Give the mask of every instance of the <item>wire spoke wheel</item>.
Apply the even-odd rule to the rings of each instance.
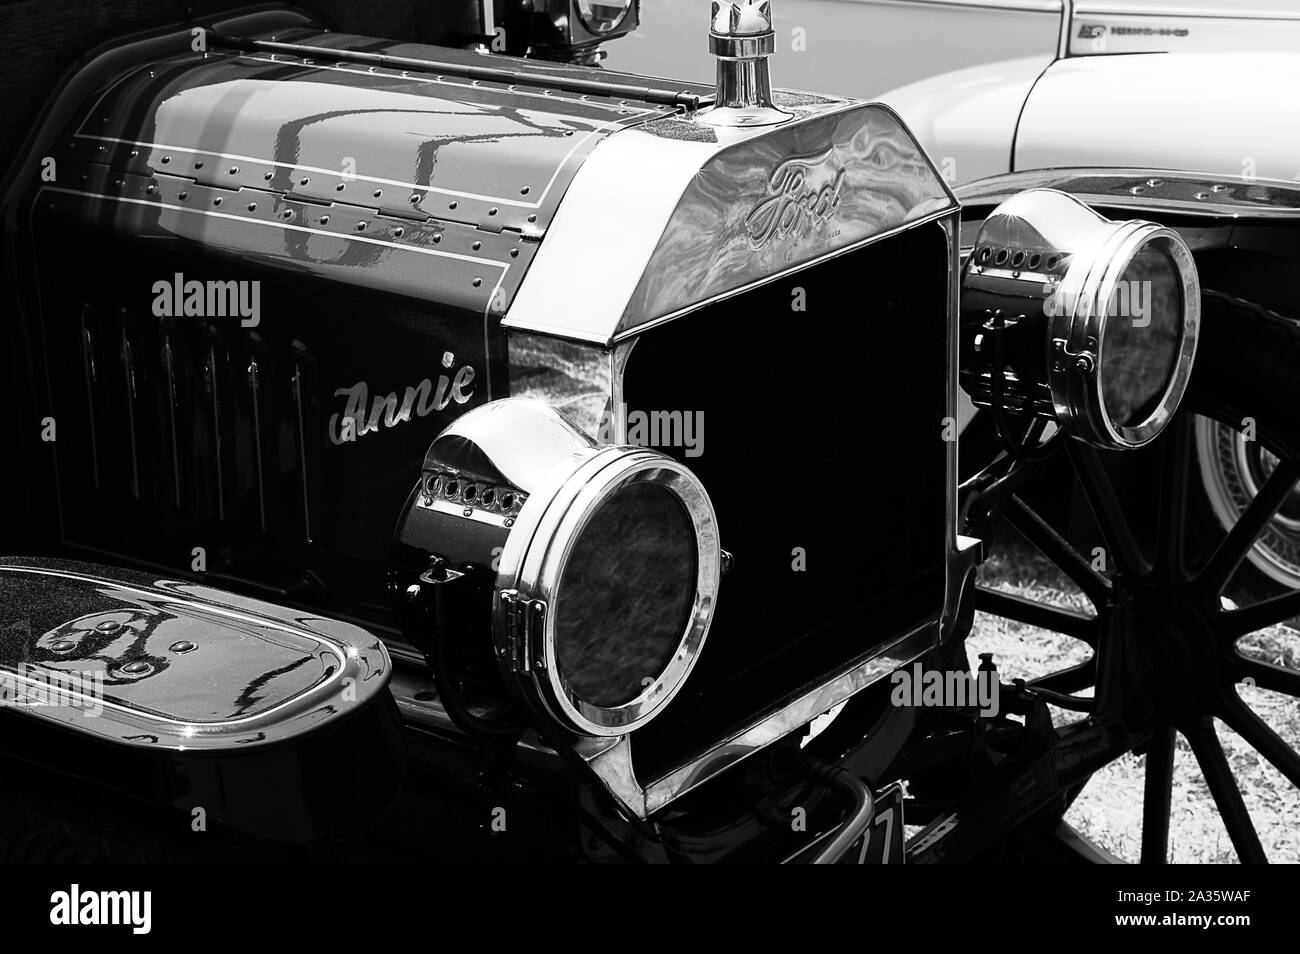
[[[1104,573],[1027,502],[1033,485],[1022,483],[987,512],[1004,520],[1078,588],[1093,609],[1093,614],[982,586],[977,589],[976,609],[1082,641],[1094,651],[1089,659],[1027,681],[1029,690],[1044,690],[1046,702],[1084,711],[1093,722],[1109,719],[1131,728],[1136,741],[1131,751],[1144,755],[1140,857],[1145,864],[1168,861],[1177,735],[1184,737],[1238,859],[1245,864],[1267,862],[1266,852],[1216,723],[1226,726],[1291,785],[1300,788],[1300,752],[1243,699],[1241,686],[1267,690],[1300,701],[1300,672],[1261,652],[1249,637],[1300,616],[1300,589],[1287,589],[1240,608],[1227,596],[1240,572],[1254,561],[1257,547],[1289,518],[1300,486],[1300,426],[1294,422],[1294,394],[1284,388],[1268,391],[1268,381],[1283,377],[1259,371],[1264,386],[1252,397],[1273,414],[1272,425],[1261,431],[1253,457],[1262,462],[1249,498],[1242,497],[1214,536],[1200,526],[1191,500],[1200,490],[1194,465],[1207,413],[1223,428],[1249,417],[1251,395],[1229,394],[1222,380],[1208,380],[1228,358],[1209,359],[1201,376],[1201,400],[1182,410],[1144,454],[1148,478],[1135,487],[1117,488],[1108,456],[1071,439],[1062,443],[1077,494],[1084,500],[1108,560]],[[1221,334],[1231,318],[1238,348],[1254,346],[1249,369],[1300,355],[1300,329],[1257,310],[1242,316],[1243,302],[1207,302],[1218,315]],[[1265,344],[1272,335],[1284,343]]]

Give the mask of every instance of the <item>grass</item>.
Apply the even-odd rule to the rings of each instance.
[[[1216,728],[1266,853],[1272,862],[1300,862],[1300,792],[1238,735],[1216,720]],[[1087,837],[1126,861],[1138,860],[1145,757],[1129,754],[1097,773],[1068,812],[1066,820]],[[1180,863],[1232,863],[1238,860],[1189,745],[1179,734],[1176,743],[1170,838],[1170,861]],[[993,652],[1004,682],[1016,677],[1033,678],[1086,660],[1090,651],[1082,643],[1052,632],[980,613],[968,644],[973,661],[979,652]],[[997,541],[993,555],[981,570],[982,583],[1051,604],[1091,612],[1090,603],[1057,568],[1030,547],[1015,538]],[[1300,748],[1300,700],[1255,687],[1238,686],[1241,698],[1293,748]],[[1300,670],[1300,630],[1283,624],[1244,638],[1240,644],[1245,654]],[[1058,725],[1081,716],[1053,708],[1053,717]]]

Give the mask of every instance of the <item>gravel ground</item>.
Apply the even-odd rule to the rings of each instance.
[[[1272,863],[1300,861],[1300,792],[1225,724],[1215,724],[1263,845]],[[1097,773],[1065,818],[1081,832],[1125,861],[1137,861],[1140,844],[1140,812],[1144,780],[1144,756],[1129,755]],[[1177,739],[1170,839],[1170,860],[1179,863],[1235,863],[1237,858],[1189,746],[1180,734]],[[968,644],[972,660],[981,652],[993,652],[1004,681],[1017,676],[1032,678],[1086,660],[1089,650],[1082,643],[1054,633],[980,613]],[[1091,611],[1089,602],[1046,560],[1019,541],[999,541],[995,556],[982,569],[982,580],[988,585],[1058,605]],[[1293,747],[1300,748],[1300,700],[1261,689],[1239,686],[1242,698]],[[1300,669],[1300,629],[1279,625],[1241,641],[1244,650],[1263,659]],[[1053,709],[1058,724],[1079,715]]]

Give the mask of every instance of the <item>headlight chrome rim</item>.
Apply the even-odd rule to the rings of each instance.
[[[1058,309],[1049,324],[1050,346],[1055,345],[1047,374],[1056,415],[1075,424],[1075,435],[1100,447],[1134,449],[1147,445],[1158,436],[1176,413],[1189,383],[1199,335],[1201,308],[1199,278],[1190,250],[1178,232],[1151,222],[1136,220],[1118,223],[1099,248],[1071,263],[1058,293],[1068,306]],[[1103,377],[1106,321],[1123,319],[1107,312],[1121,278],[1140,252],[1153,245],[1169,257],[1176,271],[1184,309],[1175,364],[1156,407],[1137,425],[1117,425],[1106,406]],[[1082,372],[1071,361],[1055,361],[1060,342],[1064,342],[1067,356],[1090,351],[1094,357],[1088,372]]]
[[[493,632],[499,659],[507,655],[509,623],[501,593],[516,591],[521,598],[540,601],[547,607],[537,634],[540,644],[529,648],[532,658],[526,672],[509,673],[553,718],[571,730],[588,736],[618,736],[642,727],[662,711],[684,685],[703,648],[712,619],[722,572],[716,515],[703,485],[688,468],[657,452],[622,446],[607,446],[596,452],[548,494],[530,495],[503,550],[497,576]],[[604,504],[621,488],[647,480],[670,491],[684,508],[692,524],[696,554],[695,588],[686,625],[667,665],[635,698],[616,705],[602,706],[583,699],[568,682],[558,661],[555,605],[563,596],[561,584],[564,570],[584,529]]]
[[[1200,285],[1191,251],[1178,231],[1146,220],[1110,220],[1072,195],[1053,189],[1030,189],[1004,200],[983,219],[963,271],[961,300],[962,382],[978,404],[1054,418],[1069,436],[1105,450],[1132,450],[1153,442],[1177,412],[1189,384],[1200,331]],[[1151,326],[1151,335],[1140,341],[1124,323],[1131,319],[1136,330]]]

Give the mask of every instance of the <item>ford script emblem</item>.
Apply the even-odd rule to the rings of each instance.
[[[834,164],[832,148],[814,156],[790,158],[780,163],[772,172],[768,182],[770,196],[759,203],[744,220],[753,249],[760,249],[773,239],[797,238],[829,221],[839,209],[845,167]]]

